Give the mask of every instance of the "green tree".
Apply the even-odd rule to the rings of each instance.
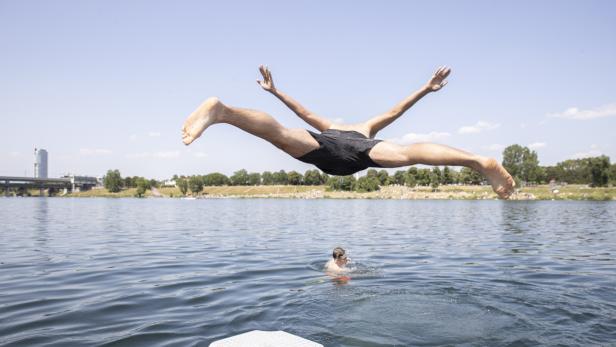
[[[145,194],[146,190],[150,188],[151,186],[149,181],[143,178],[137,178],[135,183],[137,190],[136,195],[137,197],[141,197]]]
[[[326,184],[329,180],[330,176],[327,174],[323,172],[320,173],[321,177],[321,184]]]
[[[463,167],[460,172],[459,175],[460,183],[466,184],[469,185],[477,185],[481,184],[484,180],[484,177],[478,172],[474,170],[467,167]]]
[[[544,168],[543,166],[544,174],[544,180],[548,183],[553,180],[557,181],[561,180],[560,179],[557,166],[545,166]]]
[[[431,186],[433,190],[437,190],[440,184],[441,180],[441,172],[439,168],[435,166],[431,171],[429,176],[430,178],[430,186]]]
[[[114,170],[108,170],[106,175],[104,176],[103,181],[104,187],[110,192],[114,193],[119,192],[123,183],[123,181],[120,173],[118,169]]]
[[[616,163],[615,163],[610,166],[609,179],[610,182],[613,186],[616,185]]]
[[[536,183],[540,182],[541,178],[541,172],[538,159],[537,152],[528,150],[525,154],[524,159],[522,164],[523,174],[522,178],[527,182],[531,182]]]
[[[182,194],[182,195],[186,195],[186,194],[188,190],[188,179],[187,179],[183,177],[182,178],[178,178],[176,181],[176,184]]]
[[[284,170],[280,170],[280,171],[273,173],[273,175],[274,183],[280,185],[284,185],[288,184],[288,177],[287,173]]]
[[[394,174],[393,178],[393,182],[398,185],[404,185],[405,183],[405,177],[406,173],[402,170],[397,170]]]
[[[417,184],[423,186],[429,186],[431,183],[431,179],[430,177],[431,173],[430,169],[424,168],[420,169],[417,169],[416,180],[417,180]]]
[[[405,177],[405,185],[411,187],[415,187],[418,183],[418,179],[419,171],[416,167],[412,167],[407,170]]]
[[[248,175],[248,185],[253,185],[251,186],[260,185],[261,183],[261,174],[259,173],[254,172],[249,174]]]
[[[272,173],[268,171],[266,171],[261,174],[262,182],[263,185],[273,185],[274,183],[274,178]]]
[[[377,176],[378,179],[380,184],[381,185],[386,186],[384,185],[389,185],[392,180],[389,176],[388,172],[384,169],[378,171]]]
[[[350,191],[353,189],[353,185],[356,180],[354,176],[350,175],[346,176],[330,176],[327,183],[330,189],[335,190],[339,190]]]
[[[301,174],[295,171],[290,171],[287,175],[288,184],[293,185],[301,185],[302,181],[302,177],[303,178]]]
[[[588,184],[592,182],[591,173],[590,162],[585,159],[572,159],[557,163],[556,168],[556,174],[558,178],[557,180],[562,182],[566,182],[572,184]]]
[[[132,178],[127,176],[123,180],[123,186],[126,188],[132,188],[134,185]]]
[[[248,179],[249,179],[247,171],[244,169],[242,169],[235,172],[234,173],[230,178],[231,184],[236,186],[239,185],[248,185]]]
[[[371,168],[366,171],[366,176],[369,177],[374,177],[378,178],[378,173],[376,169]]]
[[[522,164],[524,157],[524,151],[525,147],[523,147],[517,144],[507,146],[503,152],[503,160],[502,164],[509,173],[513,176],[520,176],[522,172]]]
[[[438,180],[439,185],[440,184],[442,180],[442,173],[441,169],[437,166],[434,166],[431,170],[431,175],[435,175],[434,179]],[[432,185],[433,178],[431,176],[430,185]]]
[[[588,158],[590,168],[591,172],[591,187],[606,187],[609,181],[610,163],[609,157],[603,155],[598,157]]]
[[[198,176],[191,176],[188,181],[188,187],[193,194],[196,194],[200,193],[203,189],[203,180]]]
[[[413,187],[417,186],[417,181],[416,176],[412,175],[409,175],[408,173],[406,174],[405,175],[405,185],[409,187]]]
[[[323,183],[322,180],[321,174],[320,174],[319,170],[313,169],[315,170],[308,170],[305,172],[303,180],[305,185],[319,185]]]
[[[546,168],[542,166],[538,166],[536,170],[536,182],[539,184],[544,184],[549,182],[548,178],[547,180],[547,175]]]
[[[538,169],[539,167],[539,163],[536,152],[529,149],[529,148],[515,144],[505,148],[503,152],[503,160],[502,164],[513,177],[526,182],[537,182],[539,175]]]
[[[368,192],[375,191],[380,189],[379,184],[380,186],[380,182],[378,178],[374,176],[370,177],[366,175],[359,178],[353,185],[353,190],[355,190],[361,192]]]
[[[229,185],[230,183],[230,179],[225,175],[221,173],[215,172],[203,176],[202,181],[203,179],[203,184],[206,186],[218,186]]]
[[[441,183],[445,185],[448,185],[454,183],[454,181],[452,173],[449,167],[447,166],[446,165],[443,169],[441,177]]]

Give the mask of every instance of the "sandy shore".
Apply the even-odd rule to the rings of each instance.
[[[329,191],[326,186],[227,186],[207,187],[199,194],[194,196],[198,198],[214,199],[219,198],[270,198],[325,199],[400,199],[415,200],[424,199],[447,200],[492,200],[497,198],[489,186],[442,186],[435,190],[429,187],[411,187],[393,185],[381,187],[379,191],[362,193],[358,192]],[[604,188],[592,188],[585,185],[571,185],[552,187],[545,185],[521,188],[512,196],[510,200],[616,200],[616,187]],[[111,193],[104,189],[96,189],[89,191],[66,195],[72,197],[134,197],[136,189],[127,189],[117,193]],[[157,193],[164,198],[179,198],[183,196],[177,188],[171,187],[158,188]],[[155,197],[149,189],[146,193],[146,197]]]

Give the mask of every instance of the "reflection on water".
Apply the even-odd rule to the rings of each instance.
[[[398,201],[362,200],[217,200],[13,198],[0,200],[0,345],[30,346],[49,345],[207,346],[213,340],[254,329],[285,330],[329,346],[460,345],[464,346],[561,345],[606,345],[616,340],[616,293],[616,203],[607,202]],[[322,269],[335,245],[352,251],[351,272],[330,278]]]

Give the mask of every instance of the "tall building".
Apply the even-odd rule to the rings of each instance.
[[[35,164],[34,177],[39,178],[48,178],[48,152],[44,149],[35,149]]]

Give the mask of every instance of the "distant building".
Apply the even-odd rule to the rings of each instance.
[[[35,149],[35,163],[34,178],[48,178],[48,152],[44,149]]]
[[[162,186],[165,187],[176,187],[176,181],[172,179],[168,179],[168,180],[163,181]]]

